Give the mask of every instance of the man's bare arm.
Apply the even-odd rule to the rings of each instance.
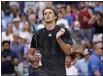
[[[89,15],[90,13],[91,18],[88,22],[89,24],[93,24],[95,20],[95,17],[91,9],[88,9]]]
[[[60,37],[57,41],[60,46],[65,53],[65,54],[69,55],[71,51],[70,46],[69,44],[64,43],[62,39]]]
[[[65,33],[65,29],[63,28],[62,28],[57,32],[56,37],[57,41],[61,48],[64,52],[66,54],[70,54],[71,48],[70,50],[70,45],[65,43],[61,38],[61,36]]]
[[[28,53],[28,60],[32,63],[35,59],[34,55],[36,50],[36,48],[30,48],[29,52]]]

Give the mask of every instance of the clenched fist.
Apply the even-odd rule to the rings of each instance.
[[[65,29],[63,28],[62,28],[57,32],[56,37],[57,41],[65,32]]]

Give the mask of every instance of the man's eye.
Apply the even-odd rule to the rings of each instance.
[[[48,13],[43,13],[46,15]]]
[[[49,12],[50,15],[52,12]]]

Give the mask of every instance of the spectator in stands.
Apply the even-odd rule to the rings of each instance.
[[[95,2],[94,11],[95,15],[97,12],[101,12],[102,14],[103,10],[103,5],[99,2]]]
[[[13,28],[13,33],[16,32],[20,32],[21,31],[20,28],[20,18],[14,18],[13,21],[13,26],[12,30]]]
[[[70,28],[67,20],[63,18],[63,14],[61,10],[58,11],[58,16],[57,25],[59,25],[66,28],[70,31],[71,29]]]
[[[4,76],[15,76],[15,71],[14,66],[17,66],[18,62],[17,56],[16,53],[11,50],[10,49],[10,41],[4,41],[2,42],[3,50],[1,53],[1,75]]]
[[[31,8],[27,8],[26,13],[27,17],[28,16],[32,14],[34,14],[33,9]]]
[[[9,1],[2,1],[1,4],[1,8],[2,6],[1,10],[4,11],[9,5]]]
[[[2,32],[2,41],[7,40],[13,41],[13,33],[12,28],[13,24],[12,23],[8,23],[7,26],[7,31],[6,32]]]
[[[80,25],[81,29],[81,33],[83,37],[84,40],[89,40],[90,43],[92,43],[93,34],[92,31],[92,21],[94,18],[94,17],[93,13],[91,9],[86,8],[86,6],[85,2],[79,2],[80,7],[79,16]]]
[[[47,1],[45,2],[46,6],[47,7],[53,7],[53,2],[51,1]]]
[[[73,22],[73,20],[71,14],[71,9],[69,8],[72,8],[68,5],[69,6],[62,7],[61,10],[63,14],[65,20],[66,19],[68,22],[69,26],[72,26]]]
[[[36,7],[37,1],[25,1],[24,4],[24,9],[32,8],[34,13],[36,13]]]
[[[66,74],[68,76],[72,75],[71,76],[77,75],[76,76],[78,75],[78,72],[76,68],[74,68],[76,67],[71,64],[72,62],[72,58],[69,54],[69,56],[66,56],[65,62]]]
[[[23,73],[24,75],[28,75],[29,74],[28,70],[29,66],[29,63],[27,59],[27,55],[29,50],[28,44],[27,40],[28,42],[28,39],[27,34],[21,34],[20,37],[20,41],[23,46],[24,46],[23,55],[23,71],[24,69]]]
[[[19,2],[15,1],[14,3],[13,1],[8,4],[10,5],[13,18],[19,17],[21,12],[20,9],[20,7]]]
[[[103,43],[101,42],[97,42],[93,44],[93,48],[94,52],[91,56],[88,63],[88,72],[89,76],[103,76],[103,64],[101,58],[102,55],[103,57]]]
[[[43,17],[42,12],[45,7],[46,7],[46,3],[44,2],[37,2],[36,6],[38,18],[38,22],[41,23],[42,23]]]
[[[29,48],[30,48],[30,44],[32,39],[32,33],[29,22],[25,21],[27,22],[24,22],[24,26],[21,32],[19,33],[21,37],[24,33],[26,35],[27,43]]]
[[[29,74],[30,72],[29,76],[39,76],[39,70],[40,66],[39,68],[39,62],[38,61],[34,61],[33,65],[31,65],[29,69]]]
[[[77,20],[78,20],[78,9],[76,4],[72,4],[71,7],[71,15],[73,19],[73,22]]]
[[[13,17],[11,11],[10,6],[6,7],[6,8],[2,13],[3,17],[2,15],[2,19],[6,21],[6,23],[9,23],[13,21]]]
[[[75,65],[76,62],[84,57],[83,53],[81,51],[77,50],[75,51],[70,54],[73,60],[72,63],[72,65]]]
[[[25,13],[21,13],[20,15],[20,19],[19,28],[22,32],[24,26],[24,22],[28,21],[27,20],[27,17]]]
[[[68,5],[66,7],[66,16],[68,17],[64,17],[68,20],[69,25],[72,26],[73,24],[73,20],[71,12],[71,7],[72,6]]]
[[[22,44],[18,41],[20,41],[20,38],[18,37],[20,37],[18,32],[14,32],[16,33],[13,33],[13,41],[10,45],[10,49],[15,52],[16,52],[17,56],[18,56],[18,60],[19,60],[18,66],[15,66],[15,70],[18,76],[23,76],[23,61],[22,63],[23,59],[22,55],[23,57],[23,52],[24,48]]]
[[[93,38],[93,42],[102,41],[103,31],[103,14],[99,12],[95,14],[97,15],[96,16],[94,21],[92,22],[94,22],[93,27],[94,25],[95,32]]]
[[[84,51],[84,55],[85,57],[81,59],[76,62],[75,66],[77,69],[79,73],[79,75],[84,75],[82,76],[87,75],[88,75],[88,61],[90,57],[90,54],[88,49],[85,49]],[[85,68],[85,69],[84,70],[84,68]]]
[[[31,27],[33,31],[34,32],[38,31],[38,27],[37,29],[38,25],[37,22],[37,18],[35,14],[30,14],[28,17],[28,19],[30,23]]]
[[[6,21],[2,19],[1,23],[1,27],[3,28],[1,28],[2,32],[7,31],[7,22]]]

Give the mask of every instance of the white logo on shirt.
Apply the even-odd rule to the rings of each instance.
[[[48,36],[52,36],[51,32]]]

